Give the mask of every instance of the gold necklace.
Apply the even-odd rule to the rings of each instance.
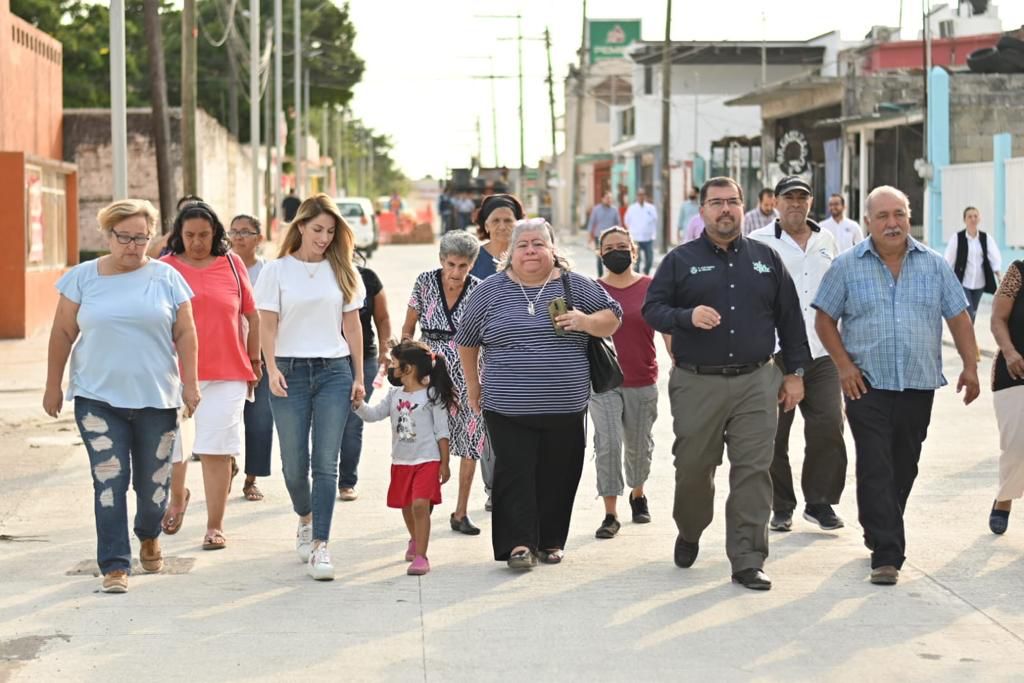
[[[296,257],[296,260],[300,263],[310,279],[314,278],[322,264],[326,259],[316,262],[316,267],[315,265],[311,272],[310,269],[305,266],[307,262],[300,259]]]

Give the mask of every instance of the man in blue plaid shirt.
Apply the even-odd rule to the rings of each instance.
[[[895,585],[905,557],[904,510],[917,473],[920,454],[930,420],[935,390],[947,383],[942,374],[941,342],[942,320],[946,320],[963,364],[956,391],[964,391],[965,405],[978,397],[977,347],[962,287],[942,256],[910,237],[910,205],[904,192],[885,185],[872,191],[866,201],[868,238],[838,257],[825,275],[812,305],[817,309],[816,331],[837,367],[846,403],[847,416],[855,442],[858,510],[866,545],[872,552],[872,584]]]

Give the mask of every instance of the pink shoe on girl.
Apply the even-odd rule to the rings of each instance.
[[[417,555],[412,561],[407,571],[407,575],[426,575],[430,570],[429,562],[425,556]]]
[[[408,543],[407,548],[405,555],[405,562],[412,562],[415,557],[415,544],[414,540],[410,539]]]

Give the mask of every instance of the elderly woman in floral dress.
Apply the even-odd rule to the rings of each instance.
[[[477,535],[481,532],[468,517],[468,500],[477,462],[482,454],[486,437],[481,417],[469,409],[465,378],[454,340],[465,304],[480,280],[469,274],[480,251],[478,240],[466,231],[451,231],[443,236],[440,245],[440,268],[419,274],[414,286],[402,332],[402,340],[412,339],[418,323],[422,333],[421,339],[430,346],[434,353],[444,356],[453,383],[458,393],[459,406],[449,412],[450,454],[460,458],[458,495],[456,509],[449,518],[452,530],[469,535]]]

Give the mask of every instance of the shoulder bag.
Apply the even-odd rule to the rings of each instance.
[[[618,363],[615,351],[608,339],[588,334],[587,354],[590,370],[591,387],[595,393],[602,393],[620,386],[624,379],[621,368]],[[561,278],[568,311],[575,308],[569,273],[563,271]]]

